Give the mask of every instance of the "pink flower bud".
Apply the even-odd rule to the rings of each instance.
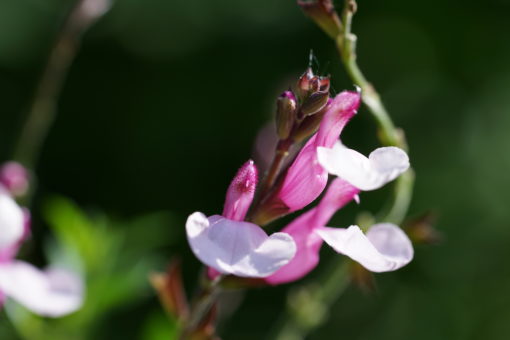
[[[7,162],[0,167],[0,184],[4,186],[13,196],[21,196],[27,192],[29,184],[29,178],[27,170],[20,164],[16,162]]]
[[[296,116],[297,101],[292,91],[286,91],[277,99],[276,121],[277,133],[280,139],[284,139],[288,138],[293,127]]]
[[[244,219],[253,199],[258,179],[258,173],[257,168],[252,160],[248,160],[239,170],[229,186],[227,193],[222,216],[228,219],[239,221],[245,220]]]

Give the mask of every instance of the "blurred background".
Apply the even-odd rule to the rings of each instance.
[[[339,63],[334,44],[303,14],[293,0],[255,1],[117,0],[111,10],[88,31],[64,85],[58,105],[58,115],[46,141],[36,168],[37,190],[33,206],[33,237],[20,256],[43,266],[51,258],[63,260],[53,244],[55,237],[71,248],[73,244],[90,255],[81,266],[95,278],[89,290],[88,312],[52,322],[51,329],[63,324],[69,335],[25,334],[32,339],[75,339],[76,327],[84,327],[81,336],[86,339],[168,339],[173,332],[146,277],[153,271],[162,271],[174,255],[182,259],[186,287],[191,295],[200,267],[185,241],[184,221],[191,212],[220,213],[227,185],[239,166],[250,157],[256,132],[272,117],[277,95],[289,87],[307,67],[310,50],[316,55],[315,70],[331,75],[334,92],[354,88]],[[358,61],[367,76],[375,84],[396,124],[405,129],[417,178],[410,215],[433,211],[437,216],[436,226],[444,236],[441,245],[416,248],[415,261],[400,271],[376,276],[377,291],[368,295],[351,286],[330,311],[328,322],[308,338],[313,339],[510,339],[510,151],[510,1],[362,1],[352,29],[358,36]],[[9,160],[54,38],[70,4],[65,0],[0,0],[0,160]],[[222,339],[262,339],[278,319],[289,285],[255,290],[232,297],[242,303],[237,312],[219,326]],[[342,135],[343,143],[365,152],[376,148],[375,124],[364,106]],[[337,215],[332,225],[343,227],[352,224],[360,208],[377,211],[389,189],[363,194],[361,207],[352,205]],[[0,339],[19,339],[3,312],[0,321]],[[11,318],[24,314],[8,305],[7,312]],[[40,320],[21,318],[37,329]],[[323,249],[325,260],[332,256],[330,249]]]

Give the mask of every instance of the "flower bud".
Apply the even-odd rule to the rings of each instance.
[[[226,199],[222,216],[228,219],[239,221],[243,221],[253,200],[254,195],[258,179],[258,173],[257,168],[252,160],[248,160],[238,171],[231,183],[227,191]]]
[[[298,4],[306,14],[322,28],[331,38],[335,39],[342,31],[342,25],[339,17],[335,10],[332,0],[324,0],[308,1],[298,0]]]
[[[370,294],[375,293],[377,288],[373,273],[368,270],[359,263],[354,261],[350,261],[349,270],[350,278],[353,284],[365,294]]]
[[[321,110],[314,114],[309,116],[305,117],[293,134],[293,138],[296,143],[300,143],[301,142],[316,132],[318,129],[324,116],[328,109],[328,107],[332,100],[333,99],[329,98],[327,103]]]
[[[184,320],[188,318],[189,314],[189,307],[185,292],[184,292],[181,273],[181,264],[179,260],[172,260],[166,273],[154,273],[150,275],[150,281],[157,293],[166,311],[179,320]]]
[[[301,107],[300,112],[304,118],[306,116],[312,115],[318,112],[324,108],[327,104],[329,99],[329,95],[328,91],[324,92],[319,91],[319,92],[312,93],[309,97],[305,99]]]
[[[296,114],[296,109],[297,105],[295,95],[290,91],[286,91],[278,98],[277,102],[276,121],[277,133],[280,139],[285,139],[289,136],[293,126]]]
[[[413,243],[417,244],[436,245],[442,241],[443,235],[434,227],[436,218],[432,213],[427,212],[422,215],[412,219],[405,222],[403,228]]]
[[[324,77],[320,78],[320,84],[319,91],[328,92],[330,88],[330,80],[329,75],[328,77]]]
[[[309,91],[313,93],[319,91],[320,89],[321,82],[321,78],[317,76],[314,76],[310,81]]]
[[[300,98],[303,98],[307,96],[310,90],[310,85],[311,81],[314,77],[313,70],[309,67],[305,72],[299,79],[297,83],[297,91]]]
[[[0,183],[3,187],[9,191],[11,195],[16,196],[20,196],[24,195],[27,191],[29,186],[29,180],[28,171],[19,163],[11,161],[4,164],[0,167]]]

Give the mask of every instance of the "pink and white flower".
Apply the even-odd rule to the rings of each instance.
[[[62,316],[73,312],[81,307],[83,298],[82,282],[74,275],[66,271],[54,268],[42,271],[28,263],[13,259],[22,243],[29,233],[29,216],[15,203],[6,190],[0,186],[0,303],[6,297],[11,298],[35,313],[45,316],[54,317]]]

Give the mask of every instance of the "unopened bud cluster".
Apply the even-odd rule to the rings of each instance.
[[[299,78],[294,91],[290,90],[284,92],[277,100],[276,119],[276,124],[278,136],[281,140],[291,139],[297,142],[301,141],[315,132],[318,128],[325,109],[329,101],[329,95],[330,81],[329,77],[324,77],[316,76],[309,67],[304,74]]]

